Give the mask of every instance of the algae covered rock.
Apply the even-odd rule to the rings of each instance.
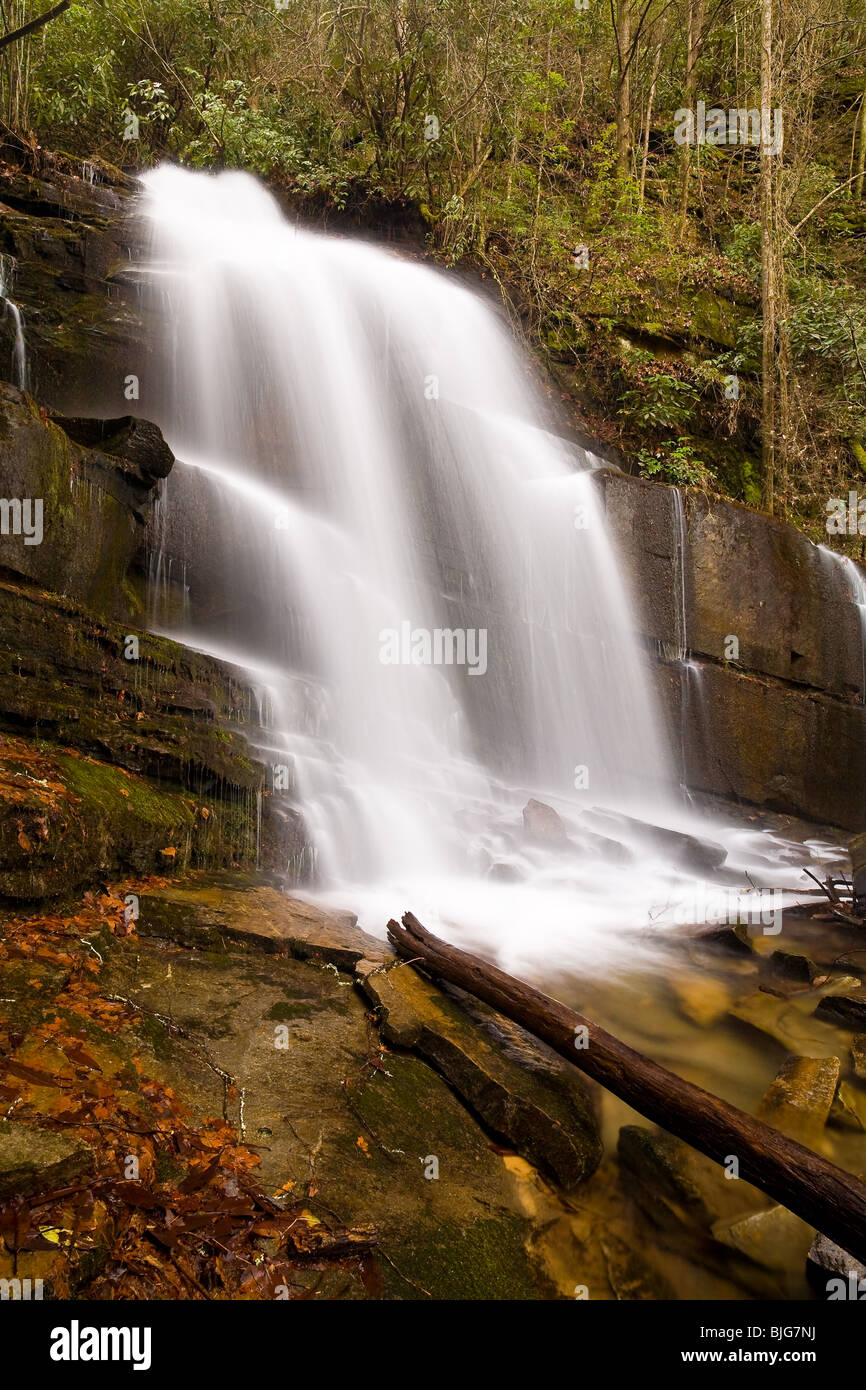
[[[74,1178],[92,1170],[94,1153],[80,1140],[27,1124],[2,1120],[0,1124],[0,1202],[14,1195],[29,1195],[68,1183]]]
[[[397,1046],[411,1047],[429,1060],[495,1133],[508,1141],[518,1152],[549,1173],[567,1190],[586,1180],[600,1164],[603,1151],[590,1088],[579,1072],[516,1024],[459,990],[439,988],[402,963],[368,971],[362,976],[366,995],[378,1006],[384,1037]]]
[[[69,422],[79,427],[75,439],[42,411],[28,395],[0,381],[0,452],[2,456],[2,494],[9,513],[0,518],[0,566],[7,576],[16,575],[52,593],[72,598],[97,614],[108,617],[126,615],[130,609],[129,572],[141,556],[158,480],[169,472],[174,459],[155,424],[131,419],[108,422],[114,429],[99,440],[100,422]],[[94,447],[75,441],[92,437]]]

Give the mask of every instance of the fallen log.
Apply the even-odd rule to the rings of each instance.
[[[855,910],[866,915],[866,832],[856,836],[849,844],[849,850],[852,861],[853,871],[853,897]]]
[[[425,929],[411,912],[403,915],[403,927],[393,920],[388,925],[388,935],[397,953],[413,965],[480,998],[528,1030],[639,1113],[722,1165],[733,1156],[738,1160],[739,1176],[766,1193],[857,1259],[866,1261],[866,1185],[780,1132],[660,1066],[566,1006],[473,955],[449,945]]]

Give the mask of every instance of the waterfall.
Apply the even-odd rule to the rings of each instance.
[[[24,391],[28,386],[27,356],[22,317],[18,306],[10,296],[12,267],[14,263],[11,258],[0,254],[0,301],[3,305],[5,314],[12,320],[12,363],[17,385]]]
[[[187,566],[190,608],[172,635],[245,665],[271,715],[260,748],[271,770],[271,791],[301,813],[315,856],[315,892],[354,909],[371,930],[410,905],[434,924],[459,923],[513,965],[525,963],[542,922],[546,950],[569,955],[579,921],[585,962],[591,938],[603,954],[615,929],[646,922],[654,893],[671,900],[671,865],[641,849],[624,876],[591,823],[597,805],[671,823],[680,815],[673,766],[592,472],[596,460],[562,436],[496,306],[453,276],[356,240],[315,233],[289,225],[267,190],[245,173],[206,175],[164,166],[145,176],[142,210],[152,239],[147,275],[165,330],[166,391],[160,420],[178,459],[163,500],[169,543]],[[552,845],[525,833],[521,811],[531,795],[556,808],[568,838]]]
[[[861,568],[849,557],[833,550],[828,547],[821,545],[819,549],[823,555],[827,556],[841,568],[849,587],[850,599],[858,609],[860,625],[862,666],[861,677],[861,703],[866,704],[866,576]]]

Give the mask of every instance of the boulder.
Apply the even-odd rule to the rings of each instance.
[[[568,838],[566,828],[559,814],[551,806],[531,798],[523,810],[523,821],[526,832],[535,838],[563,844]]]
[[[441,989],[399,962],[388,967],[362,971],[363,988],[379,1012],[383,1034],[391,1045],[413,1049],[433,1064],[493,1132],[569,1190],[593,1174],[602,1158],[602,1146],[588,1083],[576,1071],[533,1036],[486,1005],[459,991]]]
[[[725,848],[715,842],[687,834],[619,813],[593,807],[586,818],[605,833],[611,835],[618,834],[654,850],[675,865],[694,872],[711,874],[723,864],[727,856]]]
[[[820,973],[818,967],[806,956],[796,953],[783,950],[774,950],[770,957],[771,967],[783,978],[797,984],[808,986]]]
[[[28,395],[0,381],[0,447],[3,453],[3,493],[10,504],[34,507],[28,527],[9,525],[8,534],[0,534],[0,568],[6,577],[16,576],[46,591],[73,599],[101,617],[127,617],[141,608],[143,546],[155,496],[155,484],[172,468],[173,456],[156,426],[143,421],[110,422],[119,428],[104,441],[111,447],[88,447],[65,432],[57,421],[47,418]],[[79,439],[98,434],[99,422],[79,422]]]

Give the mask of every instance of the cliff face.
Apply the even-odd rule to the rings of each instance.
[[[690,787],[859,831],[866,826],[866,636],[842,566],[793,527],[737,504],[689,489],[680,491],[605,469],[598,476],[608,518],[631,577],[639,634],[651,651],[674,748],[680,751],[683,778]]]
[[[71,414],[125,415],[134,399],[137,413],[148,414],[147,393],[154,338],[138,299],[134,267],[137,254],[134,183],[117,170],[97,163],[82,165],[64,157],[39,152],[36,168],[6,166],[0,170],[0,247],[7,295],[15,302],[22,317],[28,350],[28,388],[42,405]],[[14,322],[0,311],[0,377],[19,383],[14,360]]]
[[[77,599],[95,612],[118,617],[140,612],[143,598],[142,556],[158,480],[168,474],[174,460],[157,427],[129,418],[101,423],[49,418],[32,397],[0,381],[0,441],[3,497],[21,503],[20,526],[12,515],[5,534],[0,535],[0,564],[4,573],[57,594]],[[98,447],[87,447],[76,441],[90,439]]]
[[[632,580],[640,634],[650,652],[684,781],[698,789],[859,831],[866,823],[866,722],[863,631],[842,569],[794,528],[731,502],[603,470],[598,477],[611,527]],[[5,495],[44,498],[45,542],[27,546],[21,537],[0,537],[0,564],[5,578],[72,599],[102,619],[143,625],[144,547],[156,484],[170,466],[170,456],[157,431],[125,413],[157,406],[157,387],[150,366],[155,340],[135,291],[129,264],[137,254],[133,183],[110,169],[78,171],[67,161],[52,158],[40,171],[7,170],[0,178],[0,245],[7,257],[5,281],[24,319],[31,391],[52,416],[10,386],[0,387],[0,437]],[[0,376],[14,370],[13,318],[0,314]],[[98,404],[117,419],[97,422],[81,417]],[[136,378],[139,399],[131,406],[125,392],[130,374]],[[292,853],[302,848],[299,827],[292,824]],[[219,662],[209,666],[217,684],[227,679]],[[207,589],[206,576],[191,576],[192,584]],[[222,719],[231,697],[217,701]],[[249,790],[244,775],[232,785]]]
[[[111,171],[88,170],[82,179],[60,159],[40,175],[8,169],[0,180],[0,247],[5,256],[3,281],[25,327],[27,392],[0,379],[0,896],[18,899],[63,895],[103,878],[183,872],[191,867],[261,867],[285,870],[299,850],[300,826],[290,811],[270,817],[264,767],[253,757],[243,731],[256,727],[256,702],[242,672],[146,631],[147,540],[160,483],[175,461],[157,426],[129,414],[123,383],[148,360],[147,326],[118,281],[129,258],[129,181]],[[16,374],[16,316],[0,303],[0,376]],[[80,413],[96,406],[116,408],[116,418],[96,419]]]

